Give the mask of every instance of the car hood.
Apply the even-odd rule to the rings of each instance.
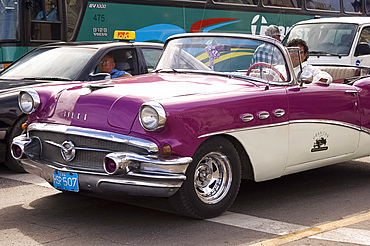
[[[66,89],[55,98],[56,104],[54,104],[55,111],[51,115],[48,111],[53,103],[48,103],[49,107],[45,107],[44,112],[38,115],[43,115],[43,121],[61,124],[93,128],[103,130],[111,130],[112,127],[121,129],[118,131],[124,134],[128,134],[143,102],[156,101],[162,104],[166,109],[166,104],[175,103],[188,103],[193,102],[196,97],[218,97],[228,94],[232,91],[239,92],[242,90],[251,90],[260,86],[255,83],[251,83],[246,80],[236,79],[231,79],[226,77],[209,75],[167,74],[147,74],[123,79],[116,79],[99,83],[90,83]]]
[[[40,83],[40,81],[32,80],[23,80],[5,79],[1,79],[0,77],[0,92],[7,92],[13,90],[11,89],[15,89],[19,88],[36,84]]]

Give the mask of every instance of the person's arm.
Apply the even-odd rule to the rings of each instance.
[[[322,71],[318,68],[314,67],[315,66],[310,65],[310,71],[313,75],[313,83],[321,83],[328,84],[332,83],[333,80],[331,75],[329,73]]]

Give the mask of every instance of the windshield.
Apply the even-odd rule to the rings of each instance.
[[[3,79],[46,78],[63,79],[70,80],[74,80],[85,66],[92,56],[96,53],[96,49],[63,47],[59,47],[55,48],[46,48],[38,49],[26,55],[26,56],[19,60],[1,74],[0,78]]]
[[[224,37],[201,36],[197,37],[185,37],[172,40],[168,43],[162,56],[156,68],[157,71],[171,71],[213,73],[231,75],[252,77],[262,81],[283,82],[289,81],[290,78],[287,72],[286,63],[282,53],[278,47],[271,43],[265,43],[259,39],[230,37]]]
[[[17,39],[18,19],[19,12],[18,11],[18,0],[0,0],[0,41],[7,40],[15,40]]]
[[[311,55],[341,55],[345,56],[349,55],[349,54],[357,27],[357,24],[330,23],[316,23],[314,24],[310,24],[298,25],[292,28],[286,40],[283,41],[286,43],[291,40],[297,38],[305,40],[307,42]]]

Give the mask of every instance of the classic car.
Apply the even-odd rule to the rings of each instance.
[[[241,179],[249,179],[257,182],[278,178],[282,176],[345,161],[370,154],[370,102],[368,98],[370,90],[370,80],[364,79],[348,84],[309,83],[312,75],[303,73],[297,78],[293,71],[292,62],[287,49],[280,42],[266,37],[226,33],[193,33],[176,35],[166,39],[164,51],[153,73],[117,80],[96,81],[69,87],[53,86],[24,90],[19,95],[19,106],[28,116],[26,133],[15,138],[11,147],[14,158],[20,161],[24,169],[43,178],[58,190],[73,192],[87,191],[112,195],[119,194],[167,197],[175,210],[180,214],[196,218],[207,218],[220,215],[231,206],[238,193]],[[281,59],[255,63],[254,51],[261,46],[270,46]]]
[[[78,81],[105,79],[109,74],[103,73],[99,73],[98,64],[105,54],[113,54],[115,61],[116,69],[120,70],[124,70],[134,75],[142,74],[152,70],[156,64],[163,49],[163,44],[152,43],[126,42],[112,42],[101,43],[55,43],[42,46],[27,54],[15,62],[6,69],[0,73],[0,162],[4,162],[12,171],[22,172],[23,168],[11,156],[9,147],[12,141],[13,137],[19,135],[22,130],[20,127],[26,120],[26,115],[19,110],[18,103],[18,94],[20,90],[29,87],[33,87],[37,84],[43,85],[54,83],[74,83]]]

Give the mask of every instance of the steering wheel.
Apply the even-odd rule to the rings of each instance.
[[[249,75],[252,69],[256,67],[263,66],[271,69],[276,73],[279,75],[280,79],[282,79],[282,81],[286,81],[284,77],[281,72],[277,70],[274,66],[271,65],[266,63],[260,62],[261,63],[256,63],[249,67],[249,69],[247,71],[246,75],[250,76]]]

